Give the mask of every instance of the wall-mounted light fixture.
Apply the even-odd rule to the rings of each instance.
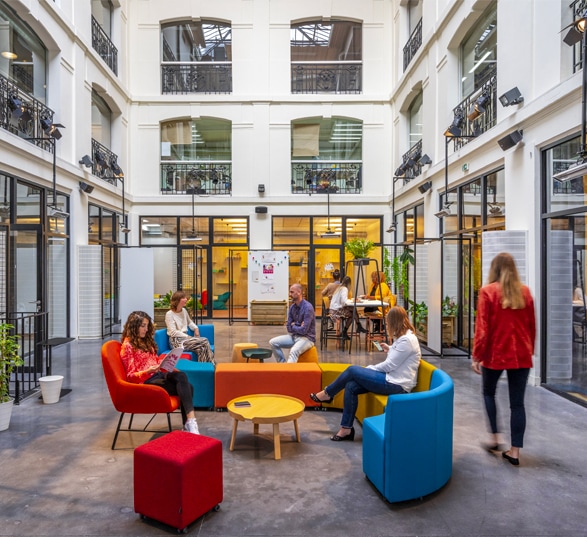
[[[475,119],[484,113],[485,113],[487,104],[490,100],[490,93],[484,91],[476,100],[469,111],[468,118],[471,121]]]
[[[259,184],[258,187],[258,193],[262,194],[263,193],[265,192],[265,185],[263,184]]]
[[[516,86],[499,97],[500,103],[505,107],[512,105],[516,105],[521,103],[525,100]]]
[[[444,136],[448,138],[457,137],[461,137],[462,129],[465,119],[462,109],[457,108],[454,113],[454,117],[452,122],[449,126],[444,133]]]
[[[427,154],[423,154],[418,161],[418,163],[420,166],[432,164],[432,160]]]
[[[92,168],[94,164],[94,163],[89,155],[85,155],[81,158],[83,159],[80,159],[79,164],[89,168]]]
[[[94,186],[90,185],[89,184],[82,181],[79,182],[79,187],[81,191],[86,192],[84,193],[89,194],[94,191]]]
[[[418,187],[419,192],[423,194],[427,192],[427,191],[431,189],[432,183],[431,181],[427,181],[419,186]]]
[[[52,138],[59,139],[63,136],[57,127],[64,128],[64,126],[58,123],[54,123],[50,118],[41,118],[40,123],[41,127],[45,134]]]
[[[520,142],[523,138],[523,130],[515,130],[509,134],[497,141],[502,150],[505,151],[513,147]]]

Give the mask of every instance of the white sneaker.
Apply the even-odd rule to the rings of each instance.
[[[199,434],[199,431],[196,419],[192,418],[187,420],[185,424],[184,429],[186,431],[193,434]]]

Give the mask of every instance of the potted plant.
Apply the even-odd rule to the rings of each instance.
[[[14,401],[10,396],[10,379],[14,369],[25,363],[20,355],[20,346],[18,342],[19,335],[14,334],[14,328],[12,324],[1,323],[0,326],[0,431],[8,428],[12,411]]]
[[[374,249],[375,245],[373,241],[365,239],[358,238],[354,238],[344,244],[345,250],[353,256],[355,260],[362,260],[368,257],[370,252]],[[362,262],[363,263],[358,262],[355,264],[366,264],[368,263]]]

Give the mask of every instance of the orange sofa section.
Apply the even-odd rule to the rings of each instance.
[[[220,363],[216,365],[215,380],[215,408],[225,408],[230,400],[240,396],[256,394],[279,394],[298,398],[308,407],[315,407],[320,405],[310,400],[309,393],[321,391],[322,371],[317,363]]]

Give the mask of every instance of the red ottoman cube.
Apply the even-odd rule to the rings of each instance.
[[[201,516],[212,509],[216,509],[223,498],[222,443],[218,440],[210,437],[179,431],[174,431],[166,435],[142,445],[134,450],[134,504],[135,512],[173,527],[181,531]]]

